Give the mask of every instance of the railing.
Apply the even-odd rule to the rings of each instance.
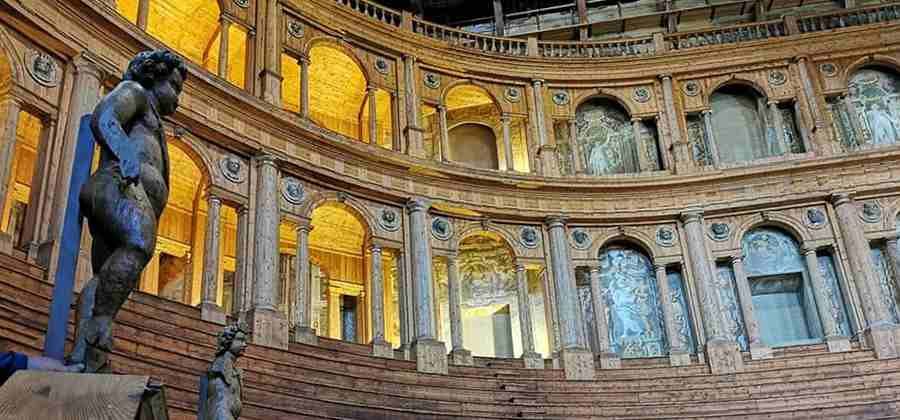
[[[826,14],[811,16],[799,17],[797,21],[799,30],[802,33],[814,32],[870,24],[885,22],[896,20],[900,20],[900,5],[886,5],[882,6],[872,7],[852,10],[843,10]]]
[[[489,36],[471,33],[440,25],[427,22],[417,18],[412,18],[412,30],[416,33],[431,38],[449,43],[450,45],[473,49],[486,53],[490,53],[514,56],[525,56],[528,54],[527,47],[528,41],[521,39]]]
[[[538,50],[541,57],[555,58],[559,57],[578,58],[594,58],[651,55],[656,54],[652,37],[633,38],[611,41],[570,42],[562,41],[538,41]]]
[[[670,50],[680,50],[715,45],[729,44],[761,40],[785,36],[788,34],[783,20],[777,20],[720,28],[715,28],[701,31],[685,32],[666,35],[665,40],[666,44]]]
[[[401,13],[393,10],[364,0],[335,0],[338,4],[349,8],[369,17],[389,25],[400,27],[402,22],[402,17]]]

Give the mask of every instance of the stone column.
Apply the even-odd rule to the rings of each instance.
[[[576,380],[592,380],[595,376],[593,355],[586,345],[582,331],[582,325],[579,325],[579,305],[575,281],[572,275],[569,247],[565,223],[565,219],[559,216],[552,216],[545,219],[548,227],[550,252],[553,278],[557,295],[557,311],[559,315],[561,342],[560,358],[567,379]]]
[[[402,250],[398,250],[396,258],[397,270],[397,279],[399,300],[400,334],[400,351],[404,354],[404,358],[409,359],[409,352],[411,343],[413,340],[415,328],[414,321],[412,299],[412,288],[406,275],[406,261],[405,254]]]
[[[540,79],[532,79],[533,107],[531,115],[534,120],[534,125],[536,132],[536,136],[538,153],[542,174],[545,176],[560,176],[559,171],[556,146],[548,144],[548,139],[544,109],[545,105],[544,100],[544,80]]]
[[[12,183],[14,175],[12,172],[13,162],[17,140],[17,130],[20,112],[21,112],[21,101],[17,98],[8,96],[0,100],[0,143],[0,176],[0,212],[6,208],[6,200],[9,193],[9,188]],[[5,232],[10,236],[9,241],[11,245],[12,232]]]
[[[309,72],[310,60],[308,56],[304,54],[298,59],[298,63],[300,66],[300,90],[301,88],[300,97],[300,116],[305,119],[309,118],[310,107],[309,84]]]
[[[417,370],[426,373],[447,373],[447,365],[446,349],[444,343],[437,340],[435,332],[434,305],[434,294],[432,274],[432,257],[430,248],[428,214],[431,203],[422,198],[417,197],[409,200],[406,205],[409,216],[409,235],[411,266],[411,276],[415,306],[416,322],[416,331],[411,351],[417,363]]]
[[[668,340],[670,365],[673,366],[685,366],[691,363],[690,355],[685,344],[682,340],[675,319],[675,303],[671,298],[671,290],[666,270],[666,266],[662,264],[655,264],[655,270],[659,296],[659,300],[663,314],[666,334]]]
[[[831,295],[830,297],[821,271],[818,260],[815,247],[805,245],[802,250],[805,260],[810,283],[815,297],[818,314],[822,324],[824,335],[824,339],[828,346],[830,352],[843,352],[851,349],[849,338],[841,335],[838,329],[836,315],[838,314],[833,313]],[[841,293],[836,290],[835,293]]]
[[[573,118],[568,121],[569,131],[569,144],[572,155],[574,167],[576,174],[582,174],[586,171],[584,167],[585,163],[583,158],[579,150],[577,135],[577,118]]]
[[[229,67],[229,32],[231,24],[231,21],[223,15],[220,20],[220,42],[218,56],[219,54],[218,69],[218,75],[220,78],[227,79]]]
[[[731,263],[735,277],[737,293],[746,331],[752,359],[766,359],[772,357],[772,351],[766,344],[762,342],[758,322],[755,316],[751,292],[743,263],[743,258],[741,255],[731,256]]]
[[[666,121],[670,134],[669,136],[672,148],[677,147],[684,142],[679,121],[679,116],[676,108],[673,83],[671,74],[663,74],[659,76],[662,84],[664,107],[666,117]],[[688,162],[672,162],[671,155],[668,150],[668,147],[662,147],[664,160],[666,161],[666,167],[672,169],[677,172],[684,172],[687,168]],[[665,135],[660,137],[665,139]]]
[[[697,282],[697,290],[701,308],[704,329],[707,340],[706,349],[712,373],[717,374],[733,373],[743,369],[743,361],[738,344],[733,338],[727,337],[724,328],[726,315],[722,309],[716,284],[712,261],[706,246],[702,212],[694,210],[683,213],[681,217],[685,234],[685,242],[688,246],[688,253],[694,278]]]
[[[522,358],[526,369],[544,369],[544,363],[543,357],[535,351],[533,327],[532,319],[530,310],[531,306],[528,291],[528,287],[526,275],[526,267],[522,264],[516,264],[515,268],[517,284],[517,291],[519,318],[523,350]]]
[[[374,357],[393,358],[393,349],[390,343],[385,340],[384,291],[384,286],[382,256],[382,249],[380,245],[376,244],[370,245],[371,259],[371,271],[370,275],[371,287],[371,308],[372,332],[373,336],[371,345]]]
[[[511,138],[510,126],[511,118],[508,114],[504,113],[501,118],[503,149],[505,157],[506,167],[506,171],[511,172],[515,171]]]
[[[450,363],[456,365],[474,365],[473,358],[471,352],[464,347],[464,336],[462,323],[460,287],[458,268],[457,254],[447,256],[448,279],[449,309],[450,326],[452,349],[450,355]]]
[[[441,104],[437,106],[438,125],[440,140],[440,160],[443,162],[451,162],[450,156],[449,135],[447,116],[447,109],[445,105]]]
[[[877,358],[881,359],[898,357],[900,351],[896,343],[900,340],[900,328],[892,320],[889,308],[881,298],[881,288],[870,253],[870,246],[859,223],[859,209],[848,193],[837,193],[832,195],[832,202],[837,216],[847,258],[850,268],[850,275],[853,279],[860,294],[860,299],[867,323],[864,333],[869,344],[875,351]]]
[[[208,197],[208,206],[204,253],[203,283],[201,291],[201,318],[206,321],[212,322],[222,325],[226,324],[226,315],[221,306],[217,303],[219,274],[220,270],[220,247],[222,233],[221,224],[221,199],[212,192]]]
[[[777,101],[769,101],[767,103],[771,120],[772,128],[774,129],[779,146],[782,148],[783,154],[788,154],[792,151],[785,135],[783,118]]]
[[[310,268],[309,235],[313,229],[308,220],[303,220],[295,227],[296,237],[296,252],[297,258],[296,267],[296,289],[295,304],[297,315],[296,324],[294,328],[294,338],[297,342],[314,345],[318,343],[317,333],[312,327],[311,277]]]
[[[279,16],[279,0],[266,0],[265,36],[264,67],[262,72],[263,94],[263,99],[267,102],[277,106],[281,106],[281,89],[282,77],[278,71],[282,49],[280,41],[279,30],[281,28]]]
[[[416,57],[404,53],[403,57],[404,71],[405,93],[406,101],[405,105],[407,125],[405,130],[407,138],[407,153],[411,156],[421,158],[426,158],[425,154],[423,132],[420,123],[420,103],[417,91],[418,78],[416,76]]]
[[[366,91],[369,115],[368,128],[369,140],[371,145],[378,146],[377,137],[377,106],[376,95],[377,89],[373,86],[368,86]]]
[[[150,0],[138,0],[138,8],[136,20],[136,25],[141,29],[146,31],[147,27],[149,12],[149,4]]]
[[[250,280],[246,273],[249,258],[248,241],[249,208],[245,205],[241,205],[237,210],[236,247],[235,288],[233,310],[234,314],[237,314],[239,319],[243,320],[250,305],[249,291],[251,290]]]
[[[710,156],[710,159],[713,166],[718,166],[720,162],[720,157],[712,123],[712,109],[706,109],[701,112],[702,118],[703,119],[706,145],[705,145]]]
[[[278,189],[279,171],[273,156],[263,155],[256,158],[258,176],[257,189],[259,197],[256,201],[253,274],[254,284],[254,305],[249,317],[249,323],[252,330],[252,339],[254,343],[265,346],[286,349],[288,344],[288,323],[284,314],[277,310],[275,299],[278,280],[278,254],[279,200]]]
[[[631,122],[632,128],[632,132],[634,139],[634,147],[631,152],[634,167],[637,173],[638,172],[648,171],[649,169],[645,156],[642,152],[644,148],[642,137],[641,122],[641,118],[632,118]]]
[[[606,314],[607,310],[606,302],[602,295],[601,281],[600,276],[600,267],[595,265],[590,267],[590,277],[591,303],[594,316],[595,333],[598,339],[598,351],[600,354],[601,369],[615,369],[621,367],[620,359],[617,354],[612,351],[610,346],[608,322]]]
[[[827,124],[820,109],[817,95],[814,86],[812,78],[809,71],[809,60],[807,56],[799,56],[794,59],[800,76],[802,87],[811,116],[813,120],[813,133],[818,138],[817,143],[822,146],[828,141],[826,132],[827,128]]]

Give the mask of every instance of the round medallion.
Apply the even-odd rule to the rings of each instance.
[[[645,87],[640,87],[635,89],[632,96],[634,101],[640,103],[645,103],[650,100],[652,96],[650,90]]]
[[[524,247],[529,248],[535,248],[538,244],[538,233],[536,229],[527,225],[520,230],[520,242]]]
[[[560,90],[555,92],[552,97],[553,102],[558,105],[562,106],[568,104],[570,100],[569,93]]]
[[[384,208],[386,209],[382,209],[381,214],[379,219],[380,225],[384,230],[392,232],[396,231],[400,228],[401,224],[400,216],[397,211],[389,208]]]
[[[435,217],[432,221],[432,234],[436,239],[440,240],[445,241],[451,238],[452,234],[452,227],[450,223],[446,218],[442,217]]]
[[[224,177],[228,180],[234,183],[242,183],[245,178],[244,166],[241,160],[235,156],[229,155],[219,159],[219,167]]]
[[[713,223],[710,227],[710,237],[714,240],[719,241],[723,241],[727,240],[730,236],[730,226],[725,223]]]
[[[577,249],[584,250],[590,248],[592,241],[590,234],[584,229],[577,228],[572,230],[571,235],[572,246]]]
[[[821,73],[827,77],[833,77],[837,75],[838,71],[838,66],[833,63],[824,63],[819,66]]]
[[[511,103],[518,103],[521,99],[521,91],[517,88],[513,87],[509,87],[504,91],[504,96],[507,101]]]
[[[426,72],[423,79],[423,82],[425,86],[431,89],[437,89],[441,83],[440,76],[434,73],[430,72]]]
[[[685,94],[686,95],[691,97],[696,96],[700,93],[700,86],[698,82],[694,81],[688,81],[683,85],[682,89]]]
[[[288,23],[288,32],[292,37],[297,38],[302,38],[304,35],[304,29],[303,25],[299,22],[295,20],[290,20]]]
[[[248,0],[233,0],[234,4],[241,8],[248,8],[249,6],[250,1]]]
[[[775,86],[779,86],[785,84],[787,80],[787,76],[784,72],[779,70],[775,70],[770,72],[768,76],[768,80],[771,85]]]
[[[58,85],[59,81],[59,73],[57,65],[51,56],[45,53],[38,51],[31,51],[28,58],[29,62],[28,71],[32,78],[40,85],[48,87],[54,87]]]
[[[382,74],[388,74],[389,70],[389,66],[387,61],[385,58],[381,57],[377,57],[375,60],[374,66],[376,70],[377,71]]]
[[[666,247],[670,247],[674,245],[676,236],[674,230],[668,227],[660,227],[656,232],[656,243],[661,246]]]
[[[827,221],[827,218],[825,214],[821,209],[817,208],[811,208],[807,210],[805,216],[806,225],[811,228],[816,229],[820,228],[826,225]]]
[[[288,203],[296,205],[301,204],[305,195],[303,186],[297,178],[288,177],[282,178],[282,196]]]
[[[876,203],[868,202],[863,204],[860,214],[861,219],[867,223],[876,223],[881,221],[882,211],[881,207]]]

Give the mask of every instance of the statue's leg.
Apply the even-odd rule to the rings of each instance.
[[[92,244],[92,262],[94,275],[84,286],[79,295],[77,303],[76,324],[77,322],[76,337],[74,343],[74,349],[68,358],[71,363],[84,363],[87,344],[85,335],[87,330],[87,323],[93,316],[95,295],[97,286],[99,282],[97,275],[101,271],[103,264],[109,257],[111,253],[110,249],[103,236],[99,235],[93,237]]]

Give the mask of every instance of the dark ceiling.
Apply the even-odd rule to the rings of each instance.
[[[459,22],[480,18],[493,18],[493,0],[374,0],[375,2],[395,9],[406,10],[421,15],[428,21],[445,24]],[[574,0],[501,0],[504,14],[508,14],[554,6],[574,4]]]

